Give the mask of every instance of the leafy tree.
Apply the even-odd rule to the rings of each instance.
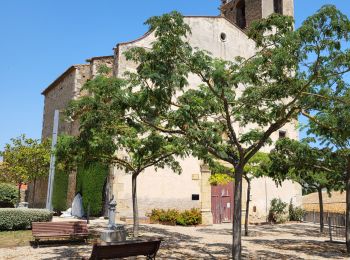
[[[344,182],[346,191],[346,242],[348,254],[350,252],[350,104],[349,73],[345,76],[339,73],[335,73],[328,78],[329,83],[321,87],[310,100],[314,105],[312,110],[307,110],[303,111],[303,115],[309,120],[308,128],[308,133],[317,136],[322,145],[333,149],[338,158],[340,167],[342,167],[345,174]],[[341,69],[344,71],[350,72],[350,58],[343,57],[343,59],[347,61],[347,64]],[[316,98],[320,95],[323,95],[323,98]],[[347,41],[349,41],[349,34],[347,34]],[[350,56],[349,50],[346,55]]]
[[[329,193],[333,190],[338,190],[343,188],[343,175],[342,168],[337,167],[338,163],[337,155],[336,157],[330,149],[312,147],[306,142],[301,142],[287,138],[283,138],[277,142],[275,148],[269,155],[270,159],[268,170],[268,175],[274,179],[280,185],[286,179],[292,180],[300,184],[307,193],[314,192],[318,192],[320,213],[320,232],[323,232],[324,228],[324,214],[323,205],[322,190],[326,189]]]
[[[133,94],[128,81],[117,78],[112,78],[106,77],[103,73],[92,80],[86,83],[82,89],[90,94],[85,96],[77,100],[72,102],[67,111],[69,117],[75,119],[79,119],[80,127],[80,132],[78,137],[65,137],[63,141],[58,145],[57,154],[67,159],[67,150],[75,162],[87,165],[96,162],[100,162],[118,167],[126,172],[131,174],[132,180],[132,195],[134,227],[133,228],[134,236],[138,236],[139,223],[137,197],[137,177],[146,169],[150,167],[161,168],[168,166],[176,173],[181,173],[181,168],[179,164],[175,159],[175,155],[181,155],[185,152],[181,147],[181,140],[167,135],[157,133],[154,129],[141,124],[138,116],[133,107],[137,106],[139,97]]]
[[[350,31],[348,19],[333,6],[326,6],[306,20],[298,30],[294,30],[293,18],[275,14],[252,25],[247,35],[256,43],[257,51],[255,55],[247,59],[240,57],[230,61],[212,57],[210,53],[191,47],[186,38],[190,33],[190,28],[184,21],[181,15],[175,12],[158,17],[151,18],[147,22],[157,38],[150,49],[133,48],[126,54],[128,59],[138,64],[137,71],[128,73],[128,78],[140,98],[136,111],[144,125],[152,127],[162,133],[183,138],[192,153],[211,165],[213,161],[220,160],[232,166],[235,180],[234,200],[233,239],[232,255],[234,259],[241,259],[241,215],[242,181],[245,165],[262,147],[270,143],[270,136],[286,124],[295,121],[298,114],[312,106],[308,101],[320,86],[328,84],[330,75],[345,73],[344,67],[348,65],[349,53],[340,48],[341,42],[348,37]],[[200,79],[202,84],[195,86],[189,86],[188,78],[190,74]]]
[[[23,134],[19,137],[11,139],[11,143],[5,145],[4,151],[0,152],[0,156],[3,156],[4,161],[0,169],[0,180],[4,182],[9,182],[18,185],[18,199],[20,203],[20,191],[22,184],[30,181],[34,181],[33,197],[33,201],[35,196],[35,186],[37,178],[39,178],[48,175],[50,163],[50,144],[49,140],[41,142],[39,140],[28,138]]]

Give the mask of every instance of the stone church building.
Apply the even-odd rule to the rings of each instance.
[[[138,177],[138,197],[140,216],[144,216],[155,208],[171,208],[182,209],[197,208],[201,209],[204,224],[231,222],[233,201],[233,194],[232,185],[220,186],[211,186],[208,181],[211,173],[208,168],[198,159],[190,157],[180,161],[184,172],[179,176],[169,169],[157,170],[149,168]],[[266,17],[274,12],[294,16],[294,4],[292,0],[222,0],[220,16],[186,16],[185,21],[190,26],[192,34],[188,36],[188,40],[192,46],[209,51],[213,56],[232,61],[237,55],[249,59],[256,51],[254,42],[248,38],[245,31],[254,20]],[[94,57],[86,60],[87,64],[74,65],[69,68],[41,93],[45,96],[42,138],[51,137],[55,109],[64,110],[70,100],[78,98],[83,84],[96,76],[99,66],[103,64],[112,69],[111,76],[122,77],[125,71],[136,69],[136,64],[126,60],[123,52],[135,46],[149,48],[156,37],[150,31],[143,36],[133,41],[117,44],[110,56]],[[279,198],[289,203],[292,199],[295,205],[300,205],[302,192],[299,185],[290,181],[285,181],[281,187],[276,187],[275,183],[269,178],[261,178],[252,180],[250,220],[256,222],[265,221],[270,202],[274,198]],[[110,195],[114,194],[118,204],[117,208],[118,216],[127,219],[132,217],[131,183],[131,176],[115,168],[111,167],[108,185]],[[297,121],[288,124],[282,129],[272,135],[273,141],[286,136],[293,139],[298,139]],[[45,207],[47,182],[42,181],[36,185],[36,198],[33,206]],[[71,123],[60,120],[59,132],[73,135],[77,135],[79,131],[77,123]],[[69,177],[68,201],[69,205],[75,194],[76,177],[73,172]],[[195,86],[200,84],[197,78],[190,76],[189,83]],[[243,198],[245,199],[246,184],[243,184]],[[263,151],[268,152],[273,147],[264,147]],[[246,209],[244,200],[241,208]],[[240,133],[245,129],[237,129]]]

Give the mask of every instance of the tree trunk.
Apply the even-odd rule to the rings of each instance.
[[[323,201],[322,188],[318,188],[319,203],[320,217],[320,232],[323,233],[324,229],[324,218]]]
[[[22,182],[19,182],[18,185],[18,200],[17,207],[18,207],[21,201],[21,190]]]
[[[347,252],[350,253],[350,156],[348,156],[347,161],[346,180],[346,242]]]
[[[251,182],[249,178],[246,178],[247,184],[248,184],[247,191],[246,209],[245,222],[245,236],[248,236],[249,230],[248,232],[249,218],[249,210],[250,198],[251,186]]]
[[[241,260],[241,230],[242,232],[241,223],[241,215],[242,191],[242,187],[243,165],[239,165],[235,167],[234,186],[234,199],[233,232],[233,239],[232,252],[232,256],[234,260]]]
[[[133,235],[134,237],[138,237],[139,235],[139,217],[138,213],[137,194],[137,174],[133,174],[132,177],[132,193],[133,211]]]
[[[34,206],[35,201],[35,197],[36,183],[36,178],[34,178],[33,185],[33,192],[32,203],[32,207],[35,208],[35,204]]]

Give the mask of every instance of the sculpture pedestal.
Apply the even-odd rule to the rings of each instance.
[[[123,225],[117,225],[113,228],[115,229],[111,229],[103,230],[100,237],[102,241],[109,243],[110,242],[121,242],[126,240],[126,231]]]

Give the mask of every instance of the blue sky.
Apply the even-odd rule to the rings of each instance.
[[[147,1],[143,0],[124,1],[112,0],[64,0],[56,1],[34,0],[1,0],[0,7],[0,107],[0,149],[12,138],[24,133],[29,137],[40,138],[41,134],[43,106],[43,97],[39,93],[72,64],[84,63],[85,59],[94,56],[112,55],[112,49],[117,43],[135,39],[144,34],[148,28],[143,24],[148,17],[165,13],[176,9],[185,15],[217,15],[220,0],[178,0],[174,1],[154,0]],[[350,6],[348,0],[336,0],[332,1],[318,0],[295,0],[296,25],[298,26],[308,16],[312,14],[325,4],[334,4],[350,17]]]

